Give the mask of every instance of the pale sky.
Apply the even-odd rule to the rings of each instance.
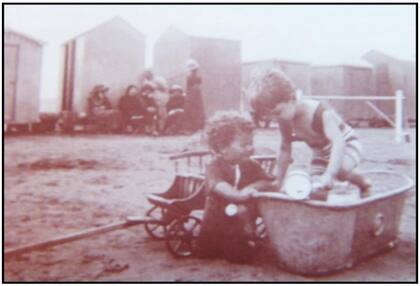
[[[165,29],[172,25],[191,34],[213,37],[242,40],[242,61],[258,60],[272,58],[306,61],[313,64],[322,64],[357,63],[365,52],[375,49],[403,59],[415,60],[415,43],[416,39],[415,6],[386,5],[258,5],[127,5],[73,5],[5,5],[4,18],[6,26],[34,37],[45,42],[41,89],[41,111],[55,111],[58,101],[59,47],[65,41],[116,16],[121,17],[146,35],[147,39],[146,65],[151,66],[153,45],[156,40]]]

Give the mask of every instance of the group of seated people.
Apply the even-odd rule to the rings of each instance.
[[[106,133],[117,131],[136,133],[144,133],[152,135],[166,134],[170,135],[179,133],[182,130],[184,109],[184,95],[183,88],[178,85],[173,85],[168,91],[146,77],[141,87],[134,85],[129,85],[126,89],[125,93],[121,96],[116,107],[113,107],[107,95],[108,88],[103,85],[96,85],[91,92],[88,101],[88,107],[87,114],[91,121],[96,127],[98,131]]]
[[[193,134],[199,130],[204,128],[205,118],[205,111],[201,88],[202,81],[201,77],[199,64],[193,59],[189,59],[186,64],[185,84],[185,93],[181,86],[175,85],[169,88],[166,81],[163,77],[155,75],[151,70],[146,70],[141,74],[139,85],[129,85],[119,100],[115,103],[115,107],[113,107],[107,96],[108,88],[103,85],[96,85],[91,92],[88,100],[87,121],[94,124],[95,129],[103,133],[107,133],[119,131],[136,133],[141,132],[153,135],[166,134],[170,135],[179,133],[187,135]],[[188,117],[188,121],[183,119]]]

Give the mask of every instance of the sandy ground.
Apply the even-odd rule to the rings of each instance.
[[[74,137],[52,136],[31,136],[9,137],[5,139],[4,224],[4,245],[7,249],[101,225],[122,220],[128,215],[143,215],[150,206],[146,199],[147,193],[164,191],[170,184],[174,174],[173,167],[167,155],[182,151],[187,146],[192,147],[191,139],[184,136],[155,138],[140,136],[121,136],[117,135],[101,136],[80,135]],[[277,267],[271,252],[261,253],[255,260],[246,265],[233,264],[223,260],[205,260],[196,258],[174,259],[166,250],[163,242],[150,239],[141,225],[31,253],[5,260],[3,280],[8,281],[416,281],[416,199],[413,194],[406,201],[400,228],[400,242],[396,249],[359,264],[353,268],[333,275],[316,278],[305,277],[289,273]],[[412,143],[396,144],[393,140],[393,131],[389,129],[359,129],[366,153],[361,169],[386,169],[409,175],[415,179],[415,130],[411,131]],[[277,149],[277,132],[273,130],[258,130],[255,144],[261,148]],[[296,159],[307,163],[310,153],[306,147],[298,143],[295,152]]]

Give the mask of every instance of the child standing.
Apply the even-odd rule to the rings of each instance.
[[[249,158],[253,153],[253,122],[235,111],[218,113],[210,119],[207,128],[208,144],[215,154],[214,158],[207,167],[206,174],[206,194],[205,211],[199,239],[199,244],[201,255],[209,257],[222,256],[231,261],[244,261],[251,255],[253,246],[251,241],[255,219],[255,209],[250,202],[252,195],[257,192],[256,188],[262,187],[274,179],[264,171],[258,163]],[[237,215],[233,217],[228,216],[227,207],[232,206],[237,209]]]
[[[194,59],[189,59],[186,64],[186,92],[184,110],[185,118],[183,131],[187,134],[191,134],[196,132],[204,127],[206,118],[205,117],[205,110],[202,92],[202,79],[199,65]]]
[[[325,198],[326,193],[321,191],[330,188],[334,179],[346,180],[358,186],[364,196],[368,193],[370,185],[363,177],[354,170],[361,161],[361,145],[353,129],[343,121],[339,115],[330,107],[318,101],[312,100],[296,100],[294,85],[283,72],[274,69],[265,73],[259,84],[259,91],[253,101],[253,107],[261,113],[276,119],[280,130],[280,151],[278,161],[278,183],[281,185],[291,160],[291,142],[296,141],[303,141],[313,150],[312,167],[312,175],[320,175],[315,196],[325,194],[318,198]]]

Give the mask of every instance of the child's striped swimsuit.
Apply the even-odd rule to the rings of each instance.
[[[347,124],[340,118],[341,123],[340,123],[339,127],[344,137],[345,141],[345,155],[350,156],[354,161],[356,166],[360,163],[362,156],[362,146],[352,127]],[[313,152],[311,173],[314,175],[320,175],[324,173],[326,168],[328,165],[332,148],[332,144],[328,142],[325,146],[319,147],[312,147]],[[329,109],[322,103],[320,103],[315,112],[312,127],[315,131],[325,137],[323,126],[322,115],[324,111]]]

